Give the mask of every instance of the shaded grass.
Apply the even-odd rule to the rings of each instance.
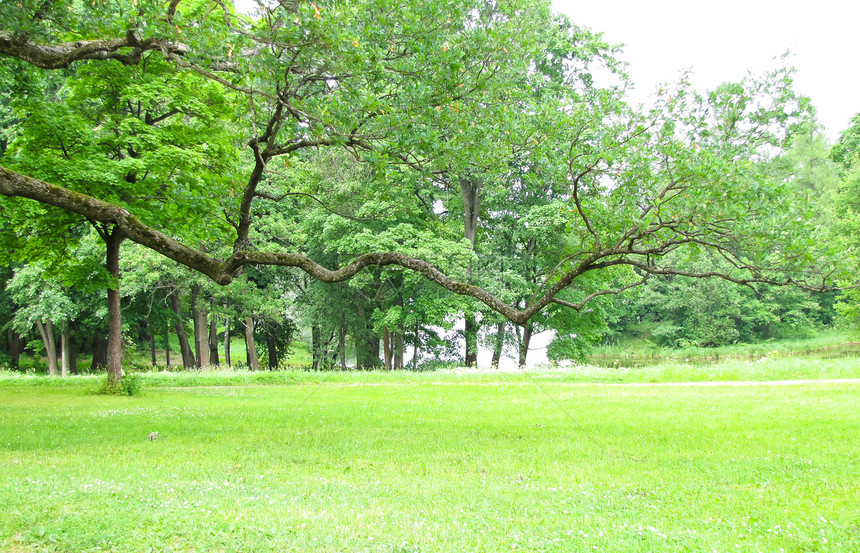
[[[822,382],[809,385],[626,386],[578,384],[591,376],[579,369],[499,373],[449,370],[437,373],[266,373],[295,380],[267,386],[201,386],[229,375],[201,372],[188,387],[174,387],[181,373],[144,374],[150,387],[143,398],[95,396],[91,382],[81,377],[57,388],[4,376],[0,387],[0,549],[23,551],[351,551],[374,552],[478,551],[860,551],[860,481],[860,384]],[[825,369],[830,374],[856,372],[856,363]],[[165,438],[151,442],[145,437],[155,430]]]

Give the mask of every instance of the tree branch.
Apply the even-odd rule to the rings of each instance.
[[[597,291],[589,295],[579,303],[575,304],[558,298],[553,298],[551,302],[579,311],[591,300],[598,296],[607,295],[616,295],[624,291],[644,284],[648,279],[650,275],[646,274],[646,276],[635,282],[626,285],[617,289]]]
[[[522,311],[510,306],[479,287],[458,281],[444,274],[430,263],[394,251],[362,255],[338,270],[329,270],[304,255],[237,250],[223,263],[205,253],[188,247],[177,240],[147,226],[123,207],[32,178],[0,167],[0,195],[28,198],[84,216],[93,221],[113,225],[127,238],[205,275],[221,285],[229,284],[236,273],[242,266],[249,264],[296,267],[322,282],[333,283],[348,280],[368,266],[399,266],[422,274],[429,280],[457,294],[474,297],[516,324],[524,324],[537,310]]]
[[[186,55],[189,51],[188,47],[182,43],[156,38],[151,38],[141,41],[136,35],[134,30],[129,30],[125,37],[106,40],[76,41],[47,45],[32,43],[26,35],[17,36],[7,31],[0,31],[0,54],[15,57],[40,68],[53,70],[71,67],[72,63],[83,60],[116,60],[126,65],[135,65],[140,63],[144,51],[159,50],[168,55]]]

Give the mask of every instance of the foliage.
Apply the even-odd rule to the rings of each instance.
[[[857,268],[857,242],[860,235],[860,164],[858,156],[860,152],[860,113],[853,120],[853,125],[842,132],[839,140],[832,150],[832,158],[843,168],[843,178],[834,202],[836,238],[853,260],[855,272]],[[836,307],[844,319],[854,328],[860,327],[860,292],[851,278],[845,278],[842,283],[846,288],[841,295]]]
[[[738,270],[720,276],[736,282],[788,282],[810,287],[828,286],[827,244],[810,232],[809,195],[792,188],[777,158],[810,123],[809,102],[792,91],[790,70],[778,70],[700,94],[684,82],[660,90],[654,105],[638,111],[623,102],[624,77],[614,48],[595,34],[551,13],[546,2],[413,2],[394,10],[387,0],[357,0],[323,5],[302,1],[263,6],[253,19],[236,13],[230,3],[201,1],[164,4],[119,0],[109,10],[77,3],[68,12],[24,4],[3,7],[0,18],[11,30],[0,35],[0,52],[47,70],[75,68],[72,84],[48,103],[30,97],[32,133],[47,140],[21,143],[16,166],[37,177],[39,145],[57,149],[57,174],[42,177],[96,196],[102,203],[37,185],[25,175],[2,174],[4,195],[33,198],[118,229],[121,234],[225,284],[249,264],[296,266],[318,281],[344,281],[370,266],[395,266],[424,275],[451,292],[472,297],[462,311],[476,313],[475,299],[521,326],[553,303],[581,309],[593,298],[636,283],[608,274],[599,290],[574,302],[579,283],[612,268],[656,274],[688,274],[662,261],[675,249],[694,256],[707,249],[728,257]],[[331,194],[299,185],[306,151],[343,148],[368,166],[367,175],[341,173]],[[318,224],[277,245],[255,243],[255,232],[269,232],[271,212],[293,229],[308,211],[298,200],[324,204],[347,221],[311,215]],[[182,128],[146,124],[177,110],[193,120],[220,122],[240,114],[243,122],[205,127],[240,133],[203,142],[193,123],[180,149],[169,148]],[[497,286],[480,260],[503,253],[485,248],[501,230],[492,216],[506,214],[528,231],[517,232]],[[176,167],[175,186],[159,189],[167,201],[155,204],[136,179]],[[153,157],[117,155],[111,162],[66,159],[100,146],[116,152],[156,150]],[[155,97],[161,111],[147,120],[110,110],[131,99],[148,108]],[[101,141],[89,136],[80,90],[97,92],[89,118],[100,123]],[[322,250],[306,243],[339,227],[352,247],[330,238]],[[229,225],[233,248],[196,247],[199,239],[219,239]],[[238,162],[228,146],[248,143],[248,161]],[[68,123],[56,137],[46,132],[58,118]],[[105,168],[108,176],[101,187],[91,177]],[[285,202],[286,209],[272,209],[270,202]],[[206,144],[224,156],[204,153]],[[154,91],[169,82],[168,94]]]
[[[131,374],[122,379],[120,384],[122,393],[128,396],[137,396],[141,394],[143,385],[143,380],[139,374]]]
[[[0,223],[0,240],[21,258],[57,271],[94,225],[101,238],[133,241],[202,275],[197,277],[132,250],[123,275],[131,284],[124,300],[133,341],[154,340],[157,333],[185,333],[189,307],[197,327],[196,346],[200,349],[205,318],[255,320],[262,357],[283,355],[297,323],[308,337],[314,366],[375,366],[383,359],[389,368],[401,368],[408,347],[427,360],[453,357],[436,332],[463,317],[467,364],[479,339],[499,352],[518,349],[523,362],[531,334],[553,329],[552,359],[580,358],[615,325],[646,322],[659,343],[713,345],[791,333],[828,318],[828,306],[801,293],[760,287],[758,295],[714,281],[691,283],[684,279],[714,277],[736,284],[824,289],[853,277],[845,258],[853,255],[832,237],[839,174],[854,140],[848,130],[828,161],[827,144],[813,132],[812,106],[792,89],[792,70],[783,67],[708,91],[693,90],[686,76],[657,90],[650,105],[635,107],[626,102],[627,79],[618,49],[590,30],[552,13],[548,2],[459,0],[394,4],[387,0],[259,3],[255,15],[239,14],[231,2],[118,0],[108,3],[22,2],[0,6],[0,80],[21,93],[0,97],[0,118],[9,122],[10,144],[2,163],[20,172],[0,171],[0,200],[9,217]],[[611,298],[650,279],[639,306],[613,309]],[[215,347],[219,321],[208,340]],[[115,289],[116,274],[102,282]]]
[[[851,126],[840,133],[840,139],[832,146],[830,158],[847,171],[856,163],[858,154],[860,151],[860,112],[851,119]]]
[[[680,277],[651,278],[636,294],[630,294],[618,301],[612,314],[614,331],[631,336],[641,336],[665,347],[714,347],[741,342],[748,343],[765,340],[798,337],[810,334],[817,328],[832,323],[832,296],[813,295],[803,291],[788,288],[762,287],[758,290],[737,287],[720,280],[703,280]]]

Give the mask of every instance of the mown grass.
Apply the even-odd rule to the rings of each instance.
[[[0,549],[12,551],[358,551],[362,552],[497,551],[860,551],[860,383],[822,381],[813,384],[619,385],[593,379],[602,369],[576,368],[519,372],[442,371],[435,373],[243,373],[233,382],[227,371],[189,374],[195,379],[182,382],[183,373],[145,374],[146,392],[142,397],[96,396],[97,378],[51,379],[2,375],[0,385]],[[770,376],[857,375],[857,360],[840,360],[823,367],[768,368]],[[657,369],[646,377],[623,376],[621,382],[647,383],[661,373]],[[151,441],[146,437],[156,430],[163,438]],[[724,375],[742,370],[738,367],[721,369]]]

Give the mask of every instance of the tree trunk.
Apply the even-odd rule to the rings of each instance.
[[[208,335],[210,364],[215,365],[219,365],[218,337],[217,332],[217,317],[213,316],[210,320],[209,327],[209,337]]]
[[[379,366],[379,355],[380,339],[373,331],[372,326],[365,314],[365,299],[360,295],[356,307],[357,320],[356,331],[354,338],[356,347],[356,369],[361,370]]]
[[[61,369],[60,373],[61,377],[67,377],[69,374],[69,357],[70,353],[69,348],[69,321],[66,321],[61,332]]]
[[[195,329],[197,346],[200,352],[198,358],[200,367],[206,367],[210,366],[210,351],[208,335],[209,329],[208,316],[208,312],[203,308],[198,307],[196,328]]]
[[[224,350],[225,364],[229,368],[231,365],[231,360],[230,327],[230,318],[225,316]]]
[[[337,351],[332,346],[337,330],[333,329],[323,344],[322,351],[323,362],[322,366],[324,370],[332,370],[337,361]]]
[[[174,323],[176,332],[179,342],[183,365],[185,369],[193,368],[196,364],[194,356],[189,343],[181,315],[181,306],[178,294],[178,290],[173,289],[170,294],[170,298],[171,308],[176,317]]]
[[[341,370],[347,370],[346,357],[346,335],[347,331],[346,327],[345,310],[340,310],[340,316],[338,332],[338,352],[340,359]]]
[[[200,290],[200,286],[196,284],[191,286],[190,305],[193,323],[194,345],[194,349],[198,367],[207,367],[209,364],[209,357],[208,340],[205,333],[208,331],[207,316],[205,310],[199,307],[198,302]]]
[[[383,334],[383,344],[384,366],[385,370],[388,371],[392,370],[392,352],[390,334],[388,328],[385,328]]]
[[[170,348],[169,331],[170,327],[169,322],[165,324],[164,333],[164,342],[165,358],[166,368],[169,370],[171,362],[170,361]]]
[[[253,317],[246,317],[245,322],[245,339],[247,355],[247,360],[250,371],[259,371],[260,368],[258,355],[257,355],[255,342],[253,334],[254,328]]]
[[[275,338],[270,333],[266,333],[266,341],[268,357],[268,365],[271,370],[277,369],[279,365],[279,361]]]
[[[461,176],[459,179],[464,210],[464,237],[470,242],[471,248],[474,252],[476,245],[476,238],[479,214],[481,207],[481,197],[482,183],[477,179]],[[476,318],[476,314],[467,312],[464,316],[465,320],[465,347],[464,362],[467,367],[477,366],[477,338],[479,327]],[[472,264],[466,270],[470,281],[472,274]]]
[[[48,361],[48,376],[55,376],[58,374],[58,370],[55,340],[52,321],[49,319],[44,323],[40,320],[36,320],[36,324],[45,348],[46,350]]]
[[[393,362],[394,366],[394,370],[402,370],[404,367],[404,330],[402,325],[394,337],[394,357]]]
[[[78,343],[70,338],[69,341],[69,372],[76,375],[79,373],[77,365],[78,355],[79,351],[79,347]]]
[[[107,342],[104,338],[94,337],[92,345],[92,358],[91,371],[99,370],[107,367]]]
[[[151,360],[151,364],[153,368],[157,367],[157,355],[156,342],[156,338],[154,330],[150,328],[150,346]]]
[[[418,317],[416,312],[414,332],[413,359],[412,358],[413,371],[417,372],[418,368],[418,363],[420,340],[420,325]]]
[[[321,358],[321,330],[318,324],[312,324],[312,342],[311,346],[312,352],[312,370],[316,371],[320,370]]]
[[[8,332],[9,348],[11,359],[11,369],[17,370],[20,365],[20,355],[21,351],[20,340],[20,335],[15,331],[10,328]]]
[[[505,334],[506,321],[502,320],[497,325],[492,358],[492,367],[498,370],[501,357],[503,351]]]
[[[478,351],[477,344],[478,324],[474,313],[466,313],[464,317],[465,321],[464,335],[465,339],[465,355],[464,362],[466,367],[473,367],[477,365],[477,359]]]
[[[121,244],[124,238],[118,229],[114,229],[112,233],[105,232],[100,234],[106,243],[106,268],[113,281],[113,287],[108,289],[108,329],[107,352],[107,369],[109,381],[116,385],[120,382],[122,375],[122,338],[121,299],[119,287],[120,273],[119,261]]]
[[[520,342],[519,361],[518,363],[520,368],[525,368],[529,346],[532,335],[532,324],[529,322],[523,327],[522,338]]]

